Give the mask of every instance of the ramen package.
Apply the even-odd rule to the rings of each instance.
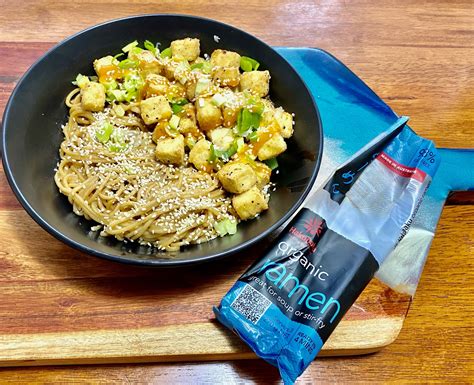
[[[319,190],[315,191],[279,236],[263,254],[237,281],[214,310],[218,320],[238,335],[262,358],[278,368],[285,384],[292,384],[313,360],[344,315],[370,281],[381,264],[407,232],[438,166],[438,157],[433,143],[416,135],[406,124],[408,118],[400,118],[390,129],[376,138],[340,167]]]

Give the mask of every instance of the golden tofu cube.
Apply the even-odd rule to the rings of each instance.
[[[94,60],[93,65],[96,72],[98,76],[101,76],[102,71],[104,71],[105,67],[109,67],[114,64],[113,63],[114,59],[113,56],[110,55]]]
[[[140,104],[141,114],[142,118],[147,125],[156,123],[162,119],[167,119],[171,117],[172,113],[171,107],[167,100],[165,96],[159,95],[161,96],[155,96],[141,101]]]
[[[240,66],[240,61],[241,57],[238,53],[231,51],[217,49],[212,52],[210,60],[213,67],[217,66],[222,67],[233,67],[238,69]]]
[[[261,189],[262,188],[270,182],[271,175],[272,171],[266,164],[256,161],[254,166],[253,168],[256,174],[257,178],[257,187]]]
[[[210,167],[209,161],[210,153],[210,142],[205,139],[202,139],[196,143],[191,150],[189,154],[189,160],[198,170],[207,171]]]
[[[273,158],[286,151],[287,147],[286,142],[280,134],[274,134],[269,140],[264,143],[257,153],[258,159],[263,161],[268,159]]]
[[[146,98],[153,96],[166,95],[170,86],[168,79],[166,77],[156,74],[150,74],[146,76],[146,84],[145,88],[146,92]]]
[[[186,89],[186,96],[188,100],[194,100],[195,98],[195,94],[197,82],[196,79],[189,79],[186,83],[185,85]]]
[[[235,87],[239,85],[240,81],[240,73],[238,68],[234,67],[222,67],[214,67],[212,71],[212,78],[215,83],[222,87]]]
[[[152,140],[156,143],[161,139],[167,137],[168,135],[169,125],[169,121],[167,120],[162,120],[157,123],[157,124],[152,134]]]
[[[188,62],[184,58],[180,57],[173,57],[173,58],[166,60],[164,64],[164,75],[170,80],[178,80],[181,84],[185,84],[189,77],[190,71],[190,66]]]
[[[232,145],[234,141],[234,137],[232,129],[228,128],[216,128],[207,133],[216,149],[220,150],[225,151]]]
[[[241,75],[240,80],[240,89],[243,91],[247,90],[259,97],[265,97],[269,92],[269,88],[270,74],[267,70],[265,71],[255,71],[245,72]]]
[[[194,120],[190,118],[184,117],[182,119],[181,117],[178,127],[178,131],[184,134],[188,134],[188,133],[194,136],[197,132],[198,129],[195,120]]]
[[[81,90],[81,103],[82,107],[86,110],[95,112],[103,110],[105,105],[105,89],[103,85],[99,83],[95,82],[88,82]]]
[[[189,61],[193,61],[199,56],[200,52],[200,43],[199,39],[195,38],[184,38],[186,39],[176,40],[171,42],[171,51],[173,57],[181,57]]]
[[[138,61],[140,70],[144,75],[149,74],[160,74],[163,67],[154,54],[150,51],[144,50],[144,51],[137,53],[132,56],[132,60]]]
[[[220,108],[213,104],[211,98],[198,98],[196,101],[197,118],[200,130],[207,131],[213,129],[221,125],[222,121],[222,116]]]
[[[256,174],[250,166],[244,163],[236,162],[230,162],[226,164],[218,171],[217,176],[222,185],[226,191],[233,193],[239,194],[244,192],[252,188],[256,184],[257,180]]]
[[[182,165],[184,162],[185,147],[184,144],[184,138],[181,134],[174,138],[166,138],[158,140],[155,152],[155,158],[161,162],[167,164]]]
[[[275,117],[278,124],[280,128],[280,133],[283,138],[289,138],[292,136],[294,131],[293,126],[293,118],[291,114],[282,110],[281,108],[280,108],[275,111]]]
[[[224,105],[222,109],[223,121],[223,126],[226,127],[232,127],[236,124],[240,108],[229,107]]]
[[[261,191],[256,187],[254,187],[249,190],[239,195],[235,195],[232,199],[232,204],[235,210],[241,219],[245,220],[253,218],[257,215],[263,211],[268,209],[268,203]]]

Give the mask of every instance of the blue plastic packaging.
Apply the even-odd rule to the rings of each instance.
[[[406,126],[407,118],[401,117],[390,129],[373,140],[338,169],[320,189],[316,191],[268,249],[237,281],[214,310],[218,320],[242,338],[259,356],[278,368],[285,384],[292,384],[313,360],[344,315],[370,281],[382,262],[406,234],[439,165],[439,158],[432,142],[418,136]]]

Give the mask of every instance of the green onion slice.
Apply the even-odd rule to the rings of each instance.
[[[276,158],[272,158],[264,161],[271,170],[278,168],[278,162]]]
[[[150,51],[156,56],[157,52],[157,48],[155,44],[154,44],[150,41],[149,40],[145,40],[144,43],[145,50],[146,49]]]
[[[237,222],[226,218],[214,224],[214,228],[218,234],[222,237],[228,234],[231,235],[236,234],[237,230]]]
[[[96,131],[96,137],[99,142],[104,143],[104,144],[108,142],[114,130],[114,126],[108,122],[106,122],[102,128]]]
[[[239,112],[238,116],[236,129],[236,133],[240,136],[246,137],[251,133],[252,129],[257,129],[260,124],[261,114],[253,112],[246,108],[244,108]]]
[[[138,46],[138,41],[136,40],[128,44],[122,48],[122,51],[126,53],[130,51],[133,48]]]
[[[168,58],[172,56],[171,47],[169,47],[165,49],[160,53],[161,58]]]
[[[255,70],[256,70],[259,68],[260,64],[259,62],[251,58],[246,56],[242,56],[240,62],[240,68],[245,72],[249,72]]]

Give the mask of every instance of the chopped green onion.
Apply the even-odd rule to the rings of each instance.
[[[84,75],[80,74],[79,73],[76,77],[75,81],[72,82],[73,85],[77,85],[80,88],[82,88],[86,86],[89,82],[90,81],[88,77]]]
[[[228,234],[232,235],[237,233],[237,222],[226,218],[214,224],[214,228],[218,234],[222,237]]]
[[[116,55],[113,57],[113,60],[118,60],[118,58],[125,55],[124,53],[120,53]]]
[[[128,69],[137,67],[138,63],[137,62],[127,58],[119,62],[118,66],[122,69]]]
[[[138,41],[136,40],[128,44],[122,48],[122,51],[126,53],[130,51],[133,48],[138,46]]]
[[[278,162],[276,158],[272,158],[264,161],[271,170],[278,168]]]
[[[244,138],[238,138],[236,139],[237,151],[240,151],[243,147],[245,144]]]
[[[259,127],[261,115],[257,113],[252,112],[246,108],[243,108],[239,113],[237,121],[236,133],[240,136],[245,137],[250,134],[252,129],[256,129]]]
[[[126,144],[124,143],[109,143],[108,146],[107,146],[110,151],[115,152],[121,152],[126,149]]]
[[[265,106],[261,99],[256,99],[253,97],[249,97],[247,101],[247,107],[251,112],[256,113],[261,115],[263,112],[265,108]]]
[[[157,48],[156,47],[151,41],[147,40],[145,40],[144,43],[145,50],[146,49],[150,51],[156,56],[157,52]]]
[[[259,62],[249,57],[243,56],[242,55],[240,62],[240,68],[245,72],[249,72],[255,70],[256,70],[259,68],[260,64]]]
[[[213,144],[211,142],[210,147],[210,152],[209,159],[207,159],[211,162],[215,162],[218,157],[218,151],[220,150],[216,150]]]
[[[183,109],[183,107],[182,106],[189,103],[188,99],[182,98],[171,102],[171,107],[174,114],[176,114],[180,113]]]
[[[237,141],[234,141],[230,147],[226,150],[220,150],[215,148],[214,144],[211,143],[210,148],[210,153],[209,160],[210,162],[214,162],[218,159],[220,159],[226,162],[237,152],[238,146]]]
[[[111,97],[110,98],[111,100],[124,101],[127,99],[127,93],[125,90],[121,90],[115,89],[116,90],[111,90],[107,91],[107,95]]]
[[[184,98],[180,98],[182,99],[177,99],[173,101],[173,104],[176,104],[182,106],[189,103],[190,102],[186,99]]]
[[[104,144],[108,142],[111,136],[114,131],[114,127],[111,123],[106,122],[103,127],[99,130],[96,131],[96,137],[99,142],[104,143]]]
[[[177,115],[173,115],[169,121],[169,126],[173,129],[175,130],[178,129],[178,124],[179,126],[180,119]]]
[[[257,131],[253,131],[248,135],[247,139],[252,142],[256,142],[258,138],[258,135]]]
[[[212,101],[213,104],[219,107],[225,103],[226,99],[223,95],[218,93],[213,96],[211,101]]]
[[[206,78],[201,78],[197,81],[196,85],[195,94],[196,96],[207,90],[211,82],[211,80]]]
[[[142,48],[138,47],[134,47],[128,52],[128,56],[131,57],[131,55],[135,55],[140,53],[144,50]]]
[[[90,81],[96,82],[100,81],[99,80],[98,76],[92,75],[94,76],[91,76],[89,77]]]
[[[180,113],[183,109],[184,108],[180,105],[175,103],[171,103],[171,107],[174,114],[176,114]]]
[[[191,70],[198,69],[202,71],[203,73],[210,74],[212,70],[212,65],[210,62],[206,61],[205,62],[195,63],[190,67]]]
[[[171,47],[169,47],[165,49],[160,53],[161,58],[168,58],[172,56]]]

